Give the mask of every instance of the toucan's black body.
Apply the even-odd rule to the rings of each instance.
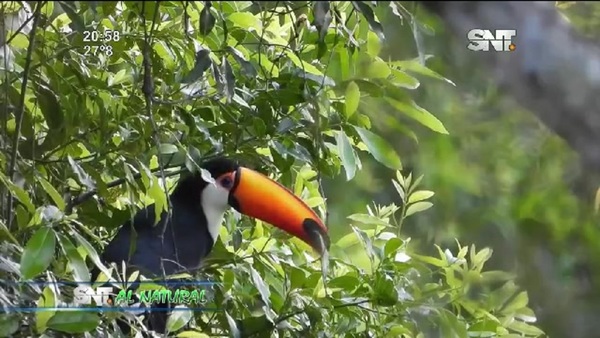
[[[199,175],[192,175],[181,180],[170,197],[171,214],[163,212],[160,220],[155,226],[155,206],[151,205],[137,213],[132,220],[124,224],[106,248],[102,256],[103,260],[107,262],[116,262],[125,261],[131,266],[151,275],[162,276],[163,272],[168,275],[187,270],[192,270],[198,268],[203,258],[211,251],[214,241],[207,229],[207,220],[201,205],[201,192],[209,183],[205,182]],[[204,168],[215,177],[227,172],[233,171],[238,167],[234,162],[223,159],[218,159],[205,164]],[[135,246],[131,256],[129,256],[131,245]]]
[[[259,173],[240,166],[228,159],[221,158],[208,161],[200,165],[211,174],[215,182],[207,183],[200,173],[182,178],[169,198],[171,213],[163,212],[159,221],[155,223],[155,206],[152,205],[138,212],[131,221],[125,223],[104,250],[102,258],[105,263],[116,262],[120,268],[121,262],[126,262],[129,270],[138,270],[147,277],[154,278],[186,271],[193,271],[199,267],[203,258],[209,254],[214,244],[223,214],[229,205],[244,214],[277,226],[295,236],[299,237],[321,253],[329,248],[329,240],[326,227],[310,207],[284,187]],[[165,331],[167,312],[151,312],[148,325],[149,329],[161,332]],[[97,267],[92,273],[92,279],[95,281],[99,273]],[[159,307],[169,306],[164,304]]]
[[[159,222],[155,223],[155,205],[153,204],[139,211],[132,220],[125,223],[106,247],[102,255],[102,259],[105,263],[126,261],[129,271],[139,270],[143,275],[151,278],[166,275],[171,275],[179,272],[196,270],[200,265],[202,260],[212,249],[214,241],[207,228],[207,221],[204,211],[201,207],[201,192],[208,183],[202,179],[200,175],[190,175],[180,181],[170,197],[170,214],[166,211],[162,213]],[[217,159],[202,165],[213,177],[217,177],[224,173],[233,171],[238,167],[234,162],[224,159]],[[160,332],[164,332],[166,323],[167,312],[153,312],[150,317],[148,328]],[[99,274],[99,270],[95,268],[92,272],[92,280],[96,279]],[[120,325],[122,330],[127,330],[128,326]]]

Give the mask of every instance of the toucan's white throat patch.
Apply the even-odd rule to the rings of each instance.
[[[213,243],[216,242],[220,232],[220,228],[223,222],[224,214],[229,207],[228,201],[229,195],[229,191],[218,184],[212,183],[208,183],[201,193],[201,206],[204,212],[207,222],[207,228],[213,240]]]

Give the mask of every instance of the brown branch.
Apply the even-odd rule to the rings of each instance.
[[[67,204],[66,211],[67,214],[71,212],[72,208],[83,203],[92,197],[97,194],[98,190],[94,189],[81,194],[73,199]],[[126,182],[128,180],[125,178],[120,178],[106,184],[107,188],[110,188],[118,186]],[[180,169],[168,173],[164,173],[164,178],[169,177],[177,175],[183,172],[187,171],[187,169]],[[140,173],[133,174],[134,179],[139,179],[142,175],[141,171]],[[158,172],[162,168],[156,168],[151,170],[152,173]]]
[[[18,153],[19,140],[25,112],[25,98],[27,89],[30,66],[32,61],[32,55],[35,45],[35,34],[41,13],[41,9],[45,2],[37,2],[35,10],[33,14],[33,19],[32,28],[29,35],[29,42],[23,73],[23,81],[21,87],[21,95],[18,109],[16,112],[16,126],[12,141],[12,150],[10,158],[10,162],[7,168],[8,177],[12,181],[14,178]],[[7,198],[7,207],[5,211],[8,224],[8,229],[11,230],[13,221],[12,212],[14,202],[12,196],[8,195]]]
[[[440,16],[452,34],[465,44],[464,55],[481,62],[485,64],[503,92],[511,95],[524,107],[530,110],[548,127],[561,137],[577,152],[588,169],[600,172],[600,152],[598,148],[600,141],[600,83],[600,47],[578,36],[554,6],[554,2],[437,2],[421,2],[422,5]],[[517,48],[514,52],[473,52],[466,49],[468,31],[475,28],[490,29],[514,29],[518,32],[515,41]]]

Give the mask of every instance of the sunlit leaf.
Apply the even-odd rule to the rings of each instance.
[[[203,333],[196,331],[184,331],[179,333],[175,336],[178,338],[209,338],[211,337]]]
[[[390,105],[432,130],[442,134],[448,134],[448,132],[440,121],[432,114],[426,110],[416,105],[398,101],[390,98],[386,98],[386,100]]]
[[[64,210],[65,208],[65,203],[62,197],[58,192],[48,181],[43,178],[39,178],[41,184],[46,192],[52,199],[56,205],[60,210]]]
[[[338,131],[336,134],[336,138],[338,149],[339,154],[343,164],[346,174],[346,178],[348,181],[352,179],[356,172],[356,160],[354,151],[348,139],[348,136],[342,131]]]
[[[345,95],[345,112],[348,119],[355,113],[358,108],[360,100],[360,90],[358,85],[353,81],[352,81],[347,84]]]
[[[408,204],[410,204],[421,201],[431,198],[434,194],[434,192],[433,191],[423,190],[419,190],[421,191],[416,191],[412,193],[409,197],[408,202]]]
[[[86,264],[83,258],[79,253],[76,247],[72,243],[69,238],[59,233],[59,242],[68,261],[69,266],[73,273],[75,281],[90,281],[90,274]]]
[[[425,66],[421,65],[418,59],[412,59],[414,60],[398,61],[393,61],[392,64],[397,67],[398,67],[402,70],[410,71],[415,73],[442,80],[454,86],[456,85],[450,80],[433,71]]]
[[[366,68],[366,73],[369,78],[376,79],[384,79],[390,76],[391,75],[391,71],[386,62],[382,60],[378,59],[368,65],[367,70]]]
[[[37,308],[52,308],[56,306],[56,296],[51,286],[45,286],[44,289],[37,302]],[[36,321],[36,331],[39,333],[43,333],[46,329],[48,320],[57,312],[48,310],[46,311],[38,311],[35,313]]]
[[[392,69],[391,74],[392,75],[391,82],[397,86],[403,87],[409,89],[414,89],[418,88],[420,84],[418,80],[402,71],[396,69]]]
[[[243,28],[251,31],[255,31],[259,32],[262,31],[262,23],[260,19],[255,16],[251,13],[247,12],[234,12],[227,17],[227,19],[236,25]]]
[[[174,332],[180,329],[186,325],[191,319],[193,315],[193,311],[185,311],[179,310],[177,311],[173,311],[169,316],[167,321],[166,328],[168,332]],[[179,305],[175,306],[180,308],[184,306]]]
[[[369,151],[373,156],[376,160],[392,169],[396,170],[401,168],[402,166],[400,159],[393,148],[381,137],[373,133],[368,130],[354,126],[355,129],[366,146]]]

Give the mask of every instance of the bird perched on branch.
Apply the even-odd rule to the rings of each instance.
[[[231,206],[242,214],[256,218],[273,225],[306,242],[322,255],[329,249],[329,240],[327,228],[314,211],[299,198],[283,186],[256,171],[241,166],[228,158],[218,158],[204,162],[201,166],[210,177],[199,172],[180,179],[170,197],[171,213],[163,212],[159,221],[155,223],[155,205],[151,205],[137,213],[132,220],[125,223],[106,247],[101,257],[106,263],[115,262],[119,267],[122,262],[148,276],[161,276],[196,270],[200,267],[202,261],[210,252],[219,235],[225,211]],[[166,328],[167,312],[155,312],[150,314],[148,328],[162,334]],[[92,279],[96,281],[99,271],[96,267],[92,274]]]

